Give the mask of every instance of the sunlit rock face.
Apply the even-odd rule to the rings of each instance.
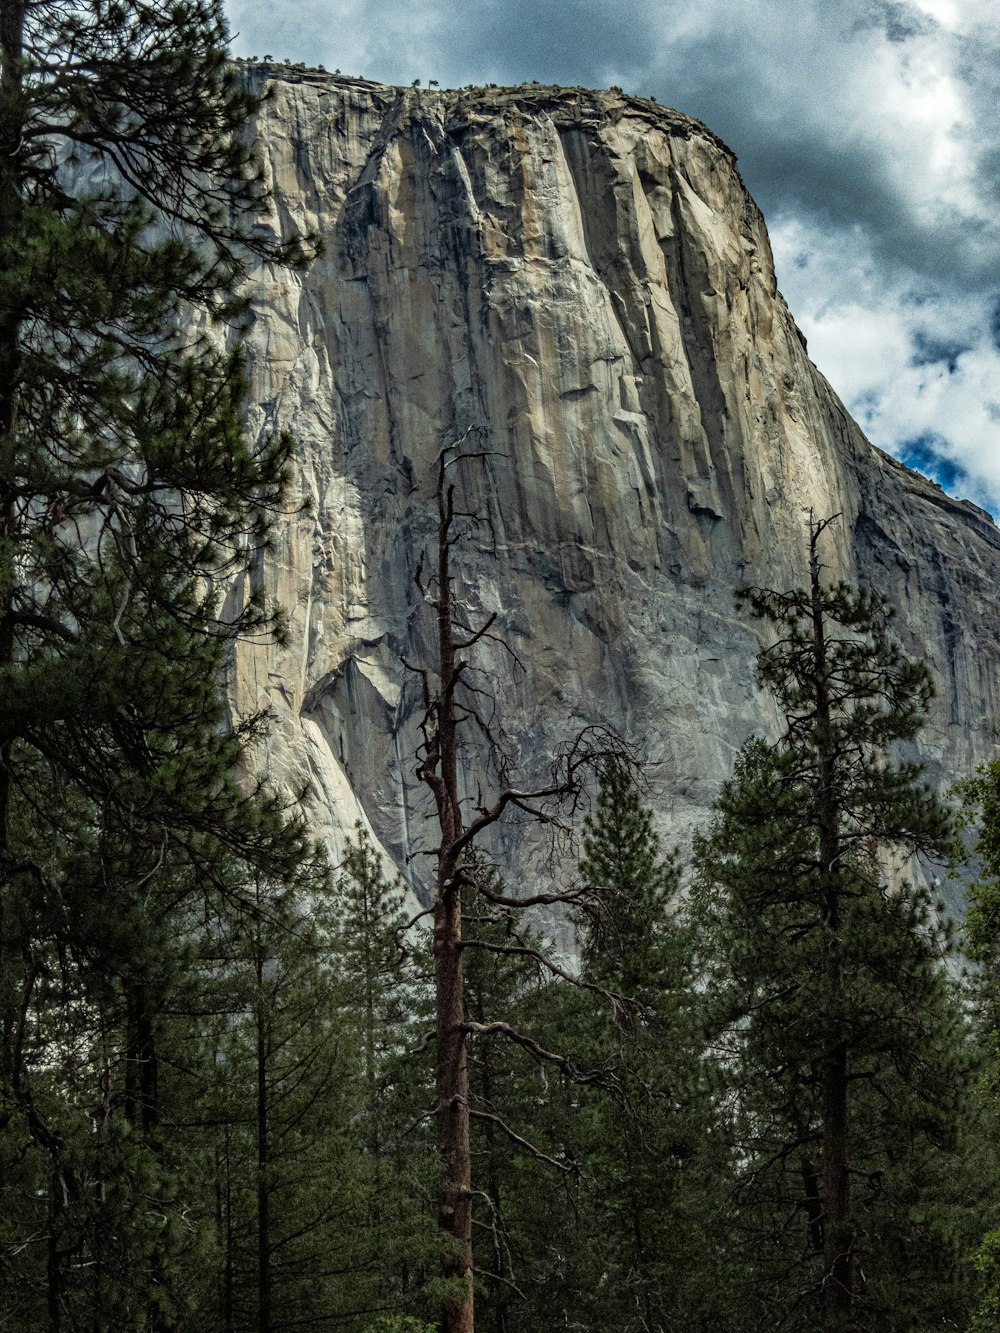
[[[270,707],[275,717],[263,760],[276,781],[306,794],[309,817],[337,854],[356,817],[368,820],[389,855],[421,884],[435,836],[414,771],[422,708],[416,680],[401,663],[430,664],[429,613],[413,577],[433,530],[434,461],[443,445],[473,428],[469,446],[488,455],[452,469],[461,507],[481,520],[454,554],[457,589],[471,625],[493,612],[506,645],[480,645],[481,683],[495,696],[510,758],[527,781],[545,774],[554,752],[584,725],[605,722],[639,745],[651,767],[652,795],[668,839],[683,843],[706,811],[748,733],[776,729],[773,705],[753,685],[758,629],[734,608],[733,588],[744,583],[784,586],[803,582],[808,516],[842,515],[823,540],[830,572],[881,590],[896,604],[903,647],[931,663],[939,693],[921,748],[933,780],[946,783],[988,755],[998,699],[1000,539],[989,518],[874,449],[815,368],[776,286],[766,229],[728,149],[697,121],[617,92],[546,88],[398,89],[294,68],[245,66],[253,87],[273,86],[255,127],[274,205],[263,225],[284,236],[292,226],[320,232],[325,251],[305,273],[259,270],[253,281],[255,319],[247,336],[255,431],[289,428],[300,442],[295,497],[303,506],[280,521],[262,576],[290,618],[286,645],[240,649],[231,689],[236,712]],[[543,870],[544,845],[536,838],[512,880]],[[477,749],[469,746],[469,792],[490,786]],[[523,835],[515,826],[499,840],[509,868]]]

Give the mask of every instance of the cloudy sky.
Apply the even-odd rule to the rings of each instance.
[[[809,352],[874,442],[939,480],[950,491],[1000,511],[1000,17],[994,0],[320,0],[318,0],[226,0],[236,54],[287,58],[391,83],[438,80],[442,86],[529,81],[620,87],[680,109],[706,122],[738,155],[743,178],[767,217],[782,290],[809,343]]]

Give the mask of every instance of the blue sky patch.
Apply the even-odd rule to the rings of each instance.
[[[941,437],[929,433],[919,437],[901,442],[898,447],[898,456],[904,464],[936,482],[950,492],[957,486],[967,482],[968,475],[964,468],[946,456],[947,442]]]

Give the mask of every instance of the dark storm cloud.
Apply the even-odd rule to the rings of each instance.
[[[744,179],[768,219],[782,290],[808,337],[811,354],[878,443],[987,503],[1000,504],[1000,297],[1000,59],[1000,34],[992,0],[678,0],[465,0],[270,0],[227,0],[240,54],[270,53],[394,83],[437,80],[444,86],[530,81],[605,86],[613,83],[686,112],[707,123],[738,155]]]
[[[1000,241],[993,199],[1000,165],[1000,128],[997,124],[996,34],[985,19],[953,33],[918,5],[900,0],[768,0],[748,6],[744,0],[636,0],[625,8],[600,0],[475,0],[461,5],[433,0],[404,5],[394,0],[353,7],[343,57],[326,61],[350,69],[352,56],[369,76],[397,82],[434,78],[445,85],[536,80],[567,85],[617,83],[639,95],[651,95],[704,121],[737,152],[747,184],[769,219],[804,215],[822,226],[862,228],[879,263],[969,287],[979,286],[996,267]],[[949,149],[949,138],[963,151],[963,197],[952,196],[953,182],[927,167]],[[290,14],[297,39],[311,0],[288,0],[278,11]],[[900,158],[901,137],[909,151]]]
[[[912,5],[859,3],[821,6],[807,1],[757,6],[715,4],[715,22],[667,41],[646,77],[661,98],[707,122],[738,154],[746,183],[770,220],[786,215],[809,218],[822,226],[860,228],[881,263],[974,288],[995,273],[1000,244],[995,206],[1000,130],[997,121],[996,37],[991,45],[980,31],[965,37],[951,34]],[[939,160],[951,154],[956,159],[944,173]]]
[[[439,60],[443,58],[448,83],[480,82],[517,83],[530,79],[562,85],[602,86],[611,81],[609,77],[640,78],[656,43],[657,29],[650,6],[637,5],[623,23],[621,10],[603,0],[574,0],[552,7],[527,0],[513,0],[499,5],[495,0],[475,0],[462,6],[461,19],[438,18]]]
[[[232,23],[242,31],[241,49],[272,52],[393,82],[436,79],[443,84],[540,82],[598,85],[616,82],[637,94],[654,96],[703,120],[737,152],[747,184],[770,219],[785,213],[810,216],[823,225],[864,226],[880,260],[971,285],[981,281],[1000,250],[994,209],[975,217],[945,196],[921,197],[918,144],[909,176],[898,164],[896,135],[886,134],[883,49],[896,53],[899,80],[912,79],[915,86],[896,90],[918,106],[927,72],[910,63],[936,41],[973,113],[965,149],[974,192],[995,191],[1000,163],[1000,129],[996,122],[996,35],[987,20],[951,34],[921,6],[901,0],[765,0],[748,6],[744,0],[635,0],[625,7],[602,0],[447,0],[364,0],[349,6],[311,0],[280,0],[265,7],[250,0],[230,0]],[[927,134],[928,153],[950,126],[921,126],[918,119],[909,128]],[[962,244],[942,245],[941,236],[962,229]]]

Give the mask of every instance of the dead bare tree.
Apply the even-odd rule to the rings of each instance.
[[[423,707],[417,776],[431,790],[439,833],[433,889],[434,953],[436,1012],[436,1127],[441,1166],[438,1225],[446,1242],[442,1272],[453,1284],[453,1293],[440,1319],[441,1333],[473,1333],[473,1194],[469,1088],[467,1045],[470,1036],[498,1035],[569,1072],[572,1064],[565,1056],[549,1051],[507,1023],[473,1024],[466,1015],[463,951],[477,942],[462,939],[463,890],[473,887],[472,857],[477,838],[516,810],[531,820],[558,826],[568,817],[594,771],[612,755],[631,764],[627,748],[611,730],[601,726],[583,729],[553,763],[549,781],[532,789],[515,786],[495,733],[492,694],[471,680],[473,650],[486,640],[507,647],[494,631],[495,612],[476,629],[464,623],[456,603],[451,560],[456,548],[482,520],[478,514],[458,509],[449,468],[487,454],[466,449],[469,432],[438,453],[435,496],[437,516],[433,555],[435,573],[426,577],[421,557],[415,577],[422,600],[435,612],[431,668],[403,662],[421,681]],[[498,761],[497,793],[486,803],[464,802],[460,789],[460,743],[464,728],[477,729]],[[481,874],[475,880],[476,891],[496,907],[513,909],[560,904],[584,905],[586,888],[546,892],[515,898],[484,884]],[[518,953],[530,952],[539,964],[567,980],[575,980],[539,952],[515,941],[510,946],[483,946]],[[521,1148],[532,1146],[502,1123],[501,1127]]]

